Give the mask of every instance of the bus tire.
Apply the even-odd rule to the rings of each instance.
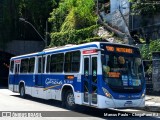
[[[75,102],[74,95],[72,90],[68,90],[65,95],[65,105],[67,109],[72,110],[76,108]]]
[[[24,85],[21,85],[20,88],[20,96],[21,98],[25,98],[25,89]]]
[[[62,107],[65,108],[66,107],[65,102],[65,93],[66,92],[62,93]]]

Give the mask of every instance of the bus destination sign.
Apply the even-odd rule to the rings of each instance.
[[[124,53],[133,54],[133,49],[131,48],[117,47],[110,46],[106,46],[106,50],[109,51],[113,52],[116,51],[114,52]]]

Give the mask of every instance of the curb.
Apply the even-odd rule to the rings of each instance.
[[[145,106],[144,110],[150,112],[160,112],[160,107],[154,106]]]
[[[145,108],[143,108],[147,111],[154,112],[160,112],[160,103],[150,102],[146,102],[145,104]]]

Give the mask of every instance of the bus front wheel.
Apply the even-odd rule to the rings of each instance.
[[[74,95],[72,90],[68,90],[65,95],[65,102],[66,108],[71,110],[75,109],[76,106],[75,103]]]
[[[25,90],[24,85],[21,85],[20,88],[20,97],[25,98]]]

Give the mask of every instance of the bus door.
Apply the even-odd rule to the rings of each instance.
[[[18,93],[18,82],[20,70],[20,62],[15,62],[15,75],[13,85],[13,91],[17,91]]]
[[[44,72],[44,57],[42,56],[38,56],[37,60],[38,58],[37,62],[38,61],[37,67],[38,65],[37,74],[35,77],[35,86],[43,86],[42,75]]]
[[[88,56],[84,56],[84,63],[83,67],[84,65],[83,69],[84,73],[83,72],[84,76],[83,85],[84,94],[83,99],[83,103],[91,106],[97,106],[97,102],[98,104],[97,99],[97,55],[86,55]]]

